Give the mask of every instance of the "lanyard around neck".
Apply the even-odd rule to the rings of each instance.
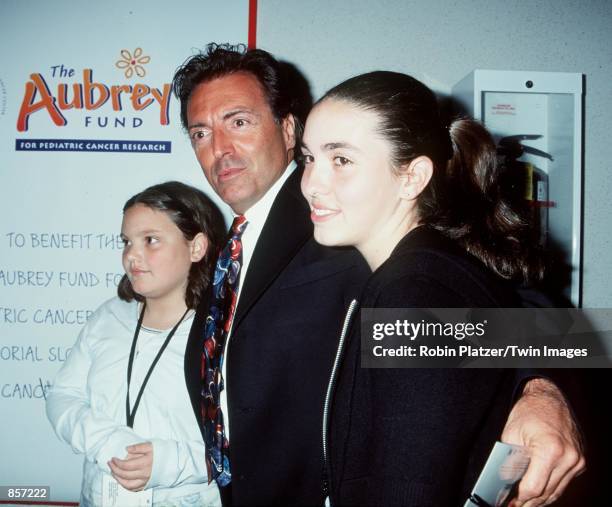
[[[127,374],[126,414],[126,422],[128,427],[132,428],[137,410],[146,385],[158,361],[181,323],[189,311],[189,307],[169,333],[151,365],[144,379],[139,391],[132,411],[130,411],[129,391],[133,364],[137,340],[142,324],[146,306],[145,302],[142,309],[135,331],[131,348],[128,365]]]

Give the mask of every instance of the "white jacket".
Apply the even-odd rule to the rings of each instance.
[[[177,330],[153,371],[142,396],[132,429],[127,426],[125,410],[128,359],[138,316],[137,302],[127,303],[115,297],[102,305],[83,328],[70,354],[58,374],[47,398],[46,407],[48,417],[60,439],[70,444],[74,452],[85,454],[82,485],[81,505],[101,505],[102,475],[111,473],[107,464],[112,457],[125,458],[127,445],[148,441],[153,442],[153,463],[152,474],[145,489],[153,488],[153,505],[220,505],[218,489],[214,482],[208,485],[205,461],[205,449],[199,428],[191,405],[184,378],[184,352],[193,316],[186,317]],[[142,382],[169,331],[149,330],[143,327],[139,333],[130,386],[130,403],[133,407]]]

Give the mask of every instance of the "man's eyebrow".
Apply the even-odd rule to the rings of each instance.
[[[252,110],[248,108],[244,107],[238,107],[240,108],[233,109],[224,113],[222,117],[225,120],[229,119],[234,116],[240,114],[247,114],[255,116],[260,116]]]
[[[188,125],[187,129],[190,130],[197,128],[207,127],[208,126],[204,123],[202,122],[198,122],[190,125]]]
[[[222,118],[224,121],[229,119],[236,115],[241,114],[247,114],[252,115],[256,117],[260,117],[257,113],[250,109],[245,107],[239,107],[234,109],[233,109],[223,113]],[[203,128],[210,126],[206,123],[202,122],[197,122],[188,126],[188,130],[196,128]]]

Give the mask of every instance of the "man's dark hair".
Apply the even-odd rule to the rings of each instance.
[[[240,72],[248,72],[258,80],[275,119],[278,124],[291,113],[295,119],[296,146],[299,145],[305,119],[312,103],[308,86],[303,77],[297,75],[295,67],[284,62],[279,62],[269,53],[260,49],[248,49],[243,44],[235,45],[211,43],[202,51],[190,57],[176,72],[173,79],[173,90],[181,105],[181,121],[184,128],[188,128],[187,108],[190,96],[199,84],[224,76]],[[295,84],[302,78],[301,88]],[[304,83],[306,83],[306,93],[304,93]]]

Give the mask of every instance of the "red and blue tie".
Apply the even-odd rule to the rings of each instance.
[[[214,273],[211,301],[204,331],[204,348],[202,358],[202,388],[204,432],[206,449],[206,460],[209,483],[214,479],[221,488],[231,483],[231,474],[229,458],[229,443],[225,434],[224,417],[220,404],[220,395],[225,386],[222,371],[226,339],[230,330],[236,306],[242,261],[242,246],[241,237],[248,223],[242,214],[234,219],[230,232],[231,237],[219,256]]]

